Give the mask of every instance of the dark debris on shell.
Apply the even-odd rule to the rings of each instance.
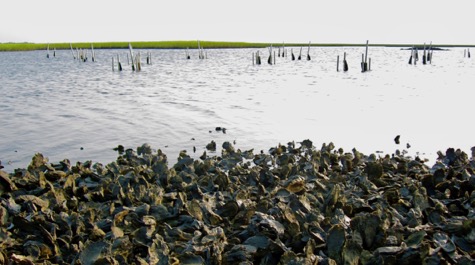
[[[182,150],[175,165],[169,167],[166,155],[160,150],[154,151],[146,144],[138,148],[123,150],[117,160],[107,165],[86,161],[72,166],[67,159],[52,165],[42,154],[36,154],[27,169],[17,169],[12,173],[0,172],[0,264],[305,264],[473,264],[475,256],[475,161],[460,150],[449,149],[430,167],[417,157],[364,155],[356,150],[345,152],[331,143],[318,149],[308,139],[297,147],[295,143],[271,148],[268,154],[237,150],[230,142],[224,142],[221,156],[208,156],[205,152],[200,159],[194,159]]]

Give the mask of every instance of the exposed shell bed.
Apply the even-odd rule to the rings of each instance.
[[[27,169],[18,169],[13,173],[0,172],[0,264],[423,264],[474,264],[475,254],[475,161],[462,151],[450,148],[439,156],[432,168],[423,161],[397,153],[391,156],[364,155],[353,149],[351,153],[335,148],[332,143],[316,148],[309,139],[300,143],[271,148],[268,153],[236,150],[229,141],[222,144],[221,156],[204,154],[197,160],[181,152],[176,163],[170,167],[165,154],[153,150],[146,144],[134,150],[121,150],[117,161],[104,165],[88,161],[71,166],[68,160],[53,165],[39,153],[35,155]]]

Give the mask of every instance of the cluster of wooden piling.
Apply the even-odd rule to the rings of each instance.
[[[471,57],[469,48],[465,49],[464,50],[464,58],[470,58]]]
[[[207,59],[207,53],[202,45],[201,45],[199,40],[197,41],[198,49],[198,59]],[[191,55],[189,51],[189,49],[188,47],[186,48],[185,57],[188,61],[189,60],[191,59]]]
[[[198,49],[199,53],[198,58],[201,59],[207,59],[207,54],[203,47],[201,46],[199,40],[198,42]]]
[[[368,61],[368,51],[369,41],[367,41],[366,44],[365,52],[362,56],[361,68],[362,72],[370,71],[371,69],[371,59],[370,57]]]
[[[82,49],[76,48],[74,52],[74,50],[71,43],[70,44],[70,49],[74,60],[76,60],[76,59],[82,62],[87,62],[88,60],[88,49]],[[94,49],[92,42],[91,45],[91,52],[90,50],[91,56],[91,61],[94,62],[96,61]]]
[[[278,47],[277,56],[276,56],[276,52],[273,47],[272,45],[268,48],[269,52],[269,56],[267,61],[269,65],[277,64],[276,63],[276,57],[284,57],[282,58],[287,57],[287,50],[284,45],[284,42],[281,47]],[[255,65],[260,65],[261,63],[261,58],[259,54],[259,51],[255,52],[257,53],[252,53],[252,64]],[[309,42],[307,51],[307,55],[306,57],[308,61],[311,60],[310,51],[311,42]],[[300,52],[298,57],[298,61],[302,59],[302,51],[303,47],[300,47]],[[293,49],[291,49],[291,58],[293,61],[297,59],[296,58],[293,52]]]
[[[142,70],[141,57],[140,51],[135,55],[131,44],[129,42],[129,53],[125,56],[127,56],[127,61],[128,65],[132,65],[131,66],[132,71],[134,71],[138,72]],[[122,71],[123,69],[119,54],[117,54],[117,67],[116,65],[114,55],[112,58],[112,69],[114,72],[116,68],[116,66],[118,71]],[[149,65],[153,64],[152,63],[152,57],[151,52],[148,52],[146,58],[146,63]],[[130,61],[129,59],[129,55],[130,53]]]
[[[77,48],[74,50],[71,43],[70,44],[70,48],[72,56],[74,60],[78,59],[79,61],[84,62],[88,61],[89,56],[88,58],[89,52],[88,54],[88,49],[81,49]],[[93,45],[91,42],[91,52],[90,50],[91,57],[91,61],[94,62],[95,62],[95,54]],[[50,47],[48,43],[47,48],[47,53],[46,57],[48,58],[52,57],[50,55]],[[52,56],[55,57],[56,57],[56,48],[53,48],[53,52]]]
[[[422,60],[422,64],[425,65],[428,63],[431,64],[433,55],[432,43],[431,41],[428,48],[426,47],[426,43],[424,43],[423,50]],[[411,53],[410,58],[407,64],[416,65],[419,60],[419,53],[417,47],[413,47],[411,50]]]
[[[362,54],[362,58],[361,65],[362,72],[371,71],[371,59],[368,55],[369,40],[366,43],[365,53]],[[267,62],[271,65],[276,63],[275,57],[275,51],[273,49],[272,44],[269,48],[269,56]],[[252,65],[261,65],[261,58],[258,50],[256,53],[252,52]],[[283,43],[282,46],[278,48],[278,57],[287,57],[287,53]],[[291,60],[302,60],[302,53],[303,47],[300,47],[300,52],[297,58],[293,52],[293,49],[291,49]],[[346,72],[349,70],[348,63],[346,59],[346,51],[343,56],[343,71]],[[310,49],[311,43],[309,42],[307,51],[307,55],[306,57],[308,61],[311,60]],[[337,59],[337,66],[336,68],[338,73],[340,70],[340,57],[338,54]]]
[[[45,57],[50,58],[50,52],[49,43],[47,46],[47,56]],[[53,51],[53,57],[56,57],[56,48],[54,48]]]
[[[343,71],[346,72],[347,72],[349,68],[348,69],[348,64],[346,58],[346,52],[344,52],[343,59]],[[337,72],[339,72],[339,54],[337,57]]]

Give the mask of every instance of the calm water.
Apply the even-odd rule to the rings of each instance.
[[[95,50],[97,62],[81,62],[73,59],[70,50],[57,51],[55,58],[46,59],[46,51],[0,52],[0,160],[7,171],[28,165],[33,154],[40,151],[53,163],[68,157],[72,162],[89,160],[105,163],[115,160],[118,154],[111,149],[121,144],[130,149],[148,143],[155,149],[161,148],[174,163],[179,150],[187,150],[191,155],[194,145],[197,150],[195,156],[201,155],[207,143],[214,139],[220,147],[224,141],[236,141],[236,147],[245,150],[253,148],[257,151],[265,150],[280,143],[310,139],[318,146],[331,141],[348,152],[354,147],[365,153],[376,152],[392,153],[397,149],[406,149],[406,143],[410,143],[409,155],[420,154],[423,158],[435,159],[437,151],[451,147],[460,148],[467,152],[474,146],[472,116],[475,76],[475,65],[473,59],[464,58],[463,48],[434,52],[432,65],[408,65],[410,52],[396,48],[370,48],[369,55],[372,61],[371,72],[361,73],[359,65],[364,48],[311,48],[312,61],[291,61],[290,57],[276,59],[276,65],[267,65],[268,49],[261,49],[263,65],[253,67],[251,58],[256,49],[207,50],[207,60],[198,60],[196,50],[190,50],[192,60],[186,60],[184,50],[142,50],[142,72],[132,72],[126,58],[128,50]],[[346,51],[350,70],[345,73],[336,71],[336,56],[342,57]],[[123,71],[112,71],[112,56],[121,56]],[[152,65],[145,65],[146,52],[152,52]],[[396,145],[392,139],[401,134],[401,145]],[[226,134],[214,131],[218,126],[227,128]]]

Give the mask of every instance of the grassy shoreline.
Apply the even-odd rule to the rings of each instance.
[[[0,51],[21,51],[46,50],[49,44],[49,49],[58,49],[56,50],[70,49],[70,43],[32,43],[25,42],[21,43],[0,43]],[[130,42],[134,48],[141,49],[175,49],[198,48],[198,41],[141,41],[139,42]],[[264,48],[272,45],[276,47],[282,46],[282,43],[263,43],[241,42],[202,41],[200,41],[200,45],[206,49],[225,48]],[[127,49],[129,42],[80,42],[78,43],[71,43],[73,48],[86,49],[90,49],[92,43],[95,49]],[[311,47],[361,47],[366,45],[363,43],[357,44],[345,43],[311,43]],[[422,48],[421,44],[369,44],[369,46],[392,47],[400,48],[417,46]],[[441,44],[434,44],[433,47],[445,48],[462,47],[475,47],[475,45]],[[298,46],[308,46],[308,43],[285,43],[285,47]]]

